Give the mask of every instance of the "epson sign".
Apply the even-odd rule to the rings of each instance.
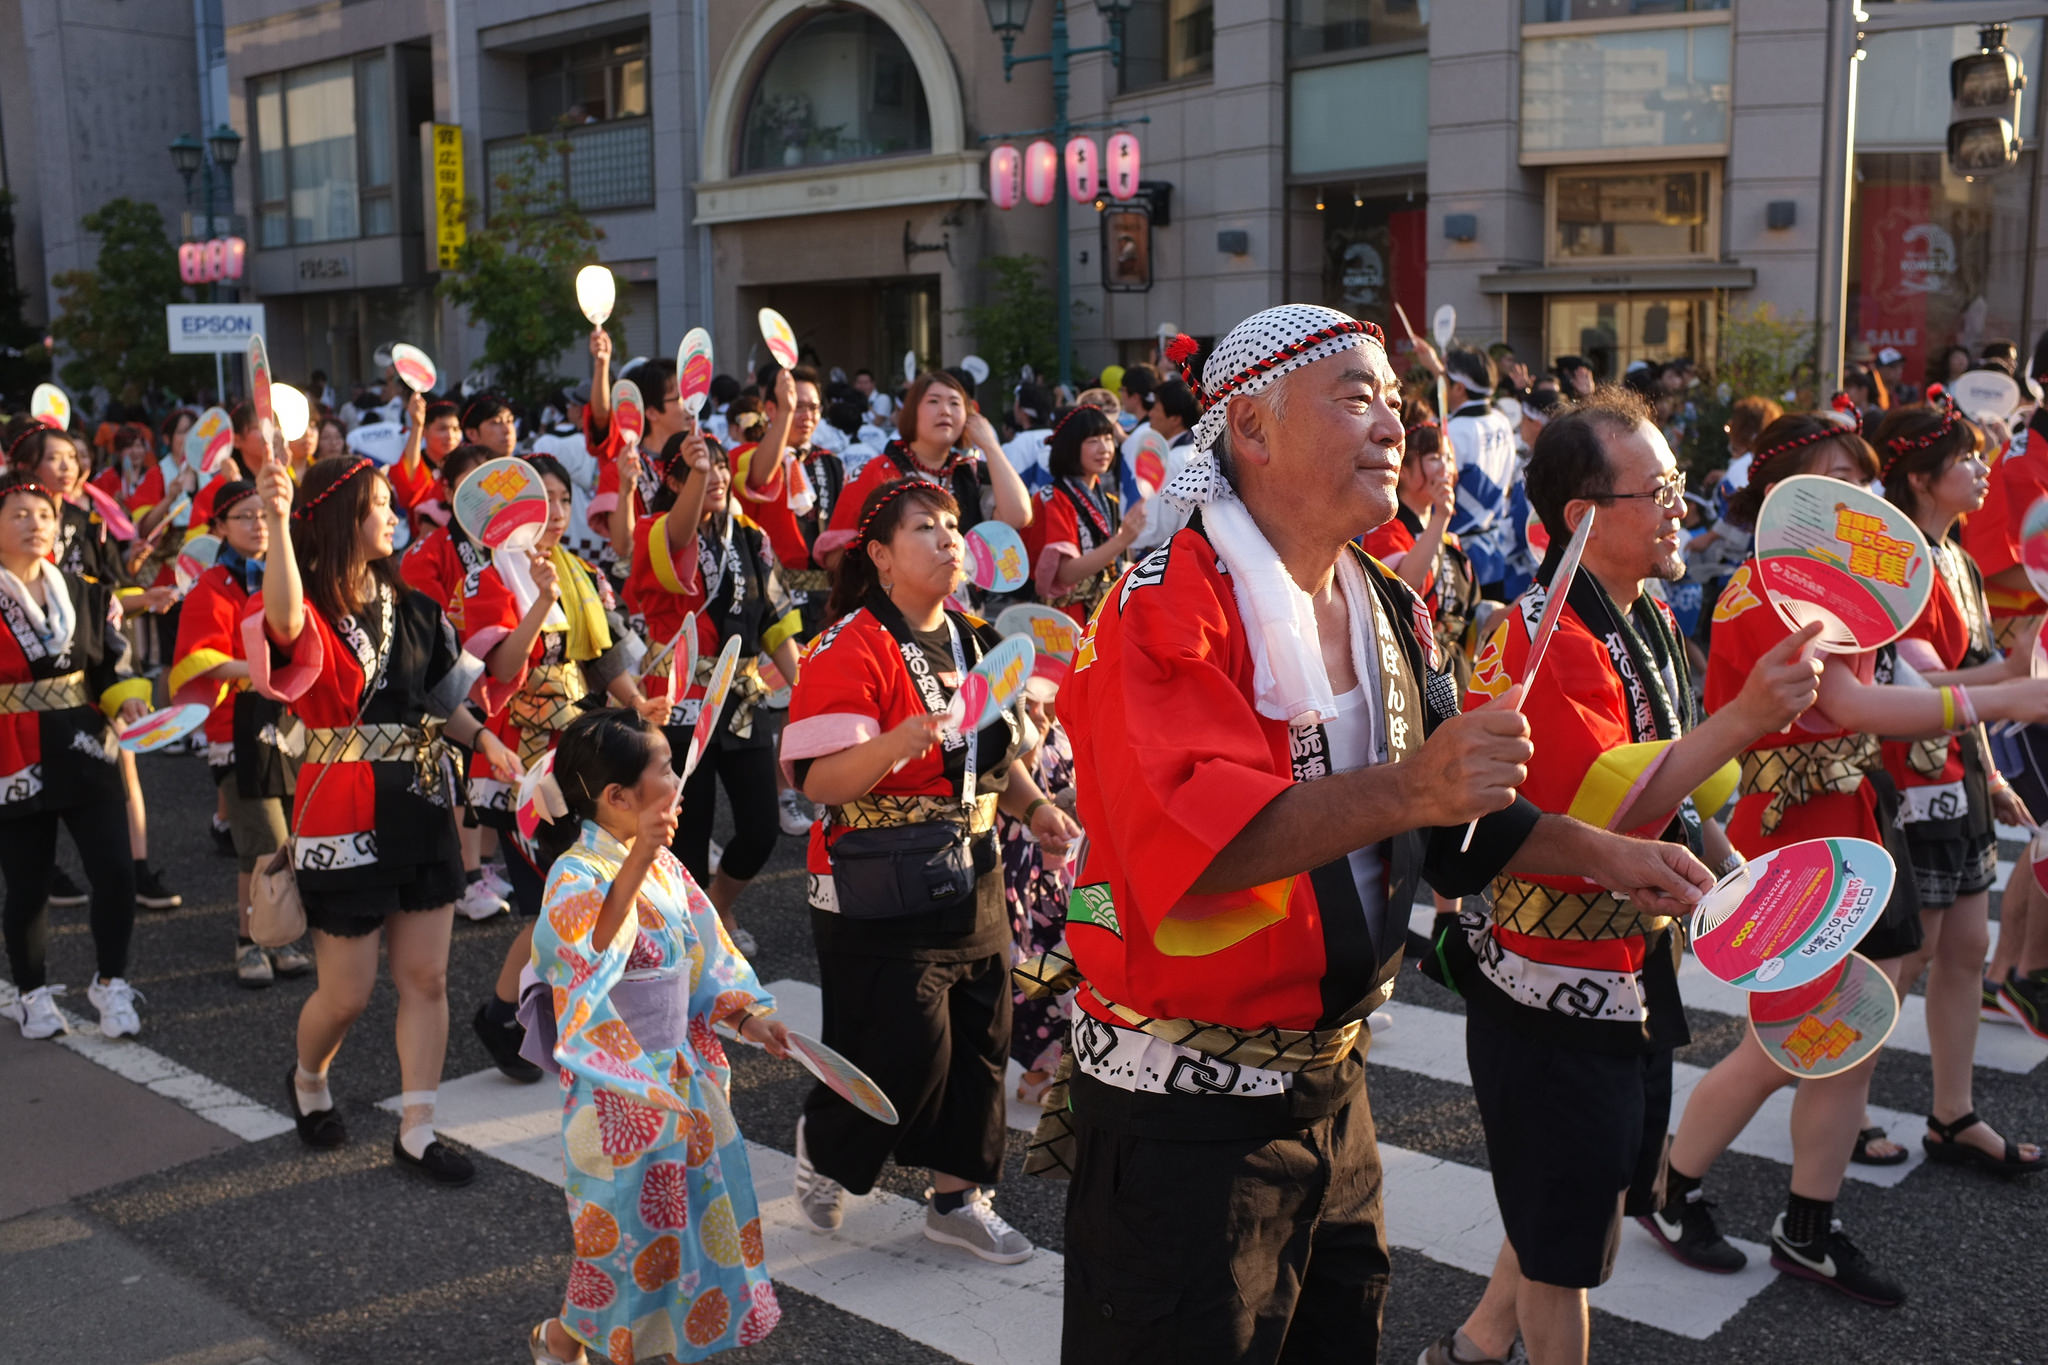
[[[242,351],[252,337],[262,334],[265,326],[263,304],[175,304],[166,306],[169,351],[173,353],[220,353]]]

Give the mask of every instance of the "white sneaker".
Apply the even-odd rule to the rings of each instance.
[[[722,862],[723,845],[714,839],[708,842],[708,853],[707,864],[709,872],[714,876],[719,872]]]
[[[497,863],[484,863],[481,869],[482,873],[481,882],[490,892],[501,900],[509,902],[514,894],[514,889],[507,878],[500,872]]]
[[[100,1032],[108,1038],[137,1035],[141,1029],[134,1001],[143,998],[123,977],[100,982],[96,977],[88,988],[88,998],[100,1015]]]
[[[1034,1246],[994,1211],[990,1192],[982,1187],[969,1192],[960,1208],[942,1215],[928,1201],[924,1233],[928,1240],[965,1249],[983,1260],[1001,1264],[1014,1264],[1028,1259],[1034,1252]]]
[[[25,1039],[38,1040],[69,1032],[69,1025],[54,1001],[54,995],[66,993],[63,985],[46,986],[21,995],[17,1003],[0,1010],[8,1018],[18,1023]]]
[[[483,921],[510,910],[508,902],[491,890],[485,878],[468,884],[463,895],[455,904],[456,911],[472,921]]]
[[[840,1227],[843,1220],[844,1187],[837,1182],[821,1175],[814,1168],[808,1156],[805,1140],[804,1120],[800,1117],[796,1128],[794,1194],[800,1210],[814,1227],[822,1231],[833,1231]]]
[[[778,799],[778,816],[781,832],[791,837],[801,837],[808,834],[811,826],[818,817],[816,807],[799,792],[793,789],[788,789],[781,792]]]
[[[743,957],[752,958],[758,953],[758,945],[754,937],[745,928],[734,926],[726,932],[734,947]]]

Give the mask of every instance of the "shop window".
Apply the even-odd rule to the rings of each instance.
[[[1710,167],[1678,168],[1559,168],[1550,173],[1548,201],[1548,261],[1552,265],[1623,258],[1635,260],[1704,260],[1718,257],[1717,224],[1718,172]]]
[[[1731,27],[1716,22],[1678,27],[1629,27],[1552,37],[1525,36],[1522,47],[1521,151],[1524,163],[1584,159],[1589,154],[1657,156],[1675,149],[1723,150],[1729,137]]]
[[[387,58],[380,52],[256,78],[248,85],[253,106],[259,245],[267,248],[320,243],[395,232],[391,83]]]
[[[1858,154],[1851,220],[1847,334],[1852,350],[1893,346],[1905,353],[1905,381],[1921,385],[1946,347],[1959,344],[1975,352],[1987,339],[2012,338],[2026,344],[2025,294],[2029,188],[2033,182],[2033,153],[2026,153],[2008,174],[1965,181],[1951,174],[1941,151]]]
[[[1730,9],[1730,0],[1523,0],[1524,22],[1530,24],[1558,22],[1611,20]]]
[[[1301,58],[1368,47],[1427,40],[1430,0],[1290,0],[1289,25],[1290,56]]]
[[[1393,342],[1397,357],[1412,349],[1393,307],[1397,300],[1411,319],[1422,320],[1427,314],[1427,200],[1419,194],[1370,195],[1347,188],[1341,191],[1327,188],[1313,193],[1322,210],[1308,209],[1320,221],[1322,244],[1322,303],[1358,318],[1377,323]],[[1304,207],[1297,198],[1296,213]]]
[[[924,91],[913,61],[899,36],[884,21],[864,11],[841,5],[804,21],[779,44],[756,81],[744,119],[738,168],[743,172],[867,159],[931,150],[931,124]]]
[[[1429,54],[1419,51],[1396,56],[1311,66],[1289,73],[1289,174],[1299,176],[1422,164],[1427,160]],[[1360,110],[1374,109],[1374,118],[1361,121]]]
[[[1214,0],[1134,0],[1125,18],[1120,78],[1122,90],[1126,92],[1157,84],[1208,75],[1213,69],[1214,22]]]
[[[1546,300],[1546,356],[1577,354],[1587,359],[1599,381],[1617,380],[1634,361],[1663,362],[1683,356],[1697,358],[1712,353],[1713,297],[1707,294],[1611,294],[1549,296]]]
[[[557,50],[528,57],[529,131],[544,132],[647,115],[647,31],[643,29],[572,44]]]

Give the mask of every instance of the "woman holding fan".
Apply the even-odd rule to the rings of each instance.
[[[328,1067],[373,989],[382,938],[398,995],[397,1042],[404,1094],[394,1160],[444,1184],[467,1184],[475,1175],[471,1162],[435,1139],[432,1119],[447,1037],[446,970],[453,903],[464,888],[443,733],[484,753],[508,779],[518,773],[517,759],[463,702],[478,674],[466,663],[440,605],[403,585],[390,558],[398,518],[389,484],[370,458],[344,458],[315,463],[295,489],[283,465],[266,461],[257,480],[270,546],[260,598],[253,599],[243,625],[253,684],[272,699],[287,702],[304,727],[293,817],[295,875],[313,938],[319,983],[298,1016],[297,1063],[288,1077],[288,1096],[302,1142],[319,1149],[340,1146],[348,1135],[328,1089]]]
[[[823,1000],[823,1041],[870,1075],[903,1115],[901,1126],[885,1127],[819,1084],[810,1093],[796,1131],[796,1198],[806,1218],[821,1231],[839,1227],[845,1190],[866,1193],[888,1159],[931,1168],[934,1192],[925,1219],[925,1236],[997,1263],[1021,1262],[1034,1248],[993,1210],[989,1191],[1000,1177],[1005,1149],[1004,1073],[1011,1040],[1010,935],[993,826],[998,806],[1026,823],[1047,854],[1063,855],[1079,831],[1013,760],[1023,746],[1021,728],[1008,712],[986,728],[947,726],[948,707],[970,669],[999,642],[991,628],[944,605],[964,579],[964,545],[953,495],[927,478],[890,481],[867,493],[837,574],[827,627],[796,681],[782,759],[807,798],[828,808],[810,835],[809,886]]]
[[[1062,611],[1083,625],[1115,581],[1127,550],[1145,528],[1147,509],[1142,503],[1125,515],[1115,489],[1102,483],[1117,458],[1120,432],[1115,422],[1094,407],[1071,408],[1055,427],[1049,443],[1048,465],[1053,481],[1038,493],[1033,518],[1024,535],[1039,601]]]

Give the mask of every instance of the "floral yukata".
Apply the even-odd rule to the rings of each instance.
[[[781,1317],[765,1260],[757,1202],[744,1145],[728,1104],[729,1064],[711,1024],[743,1009],[770,1010],[774,1003],[722,931],[709,900],[670,852],[661,851],[637,898],[636,917],[604,951],[591,938],[606,893],[627,855],[627,847],[589,821],[580,838],[553,866],[533,943],[533,969],[550,989],[559,1033],[553,1054],[560,1071],[567,1199],[576,1249],[561,1322],[579,1341],[620,1363],[670,1354],[687,1362],[764,1339]],[[650,981],[672,984],[670,1028],[650,1024],[643,1008],[633,1008],[638,1030],[621,1013],[626,992],[648,992]]]

